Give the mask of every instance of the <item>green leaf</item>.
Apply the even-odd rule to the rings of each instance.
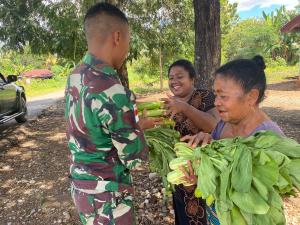
[[[201,162],[198,171],[198,178],[197,187],[199,187],[202,192],[202,195],[205,200],[209,195],[214,193],[216,189],[217,180],[216,179],[218,175],[219,175],[217,171],[214,167],[213,164],[210,159],[205,153],[201,152]]]
[[[253,187],[252,189],[251,187],[250,192],[245,193],[244,191],[243,193],[241,192],[233,191],[230,196],[232,201],[236,204],[239,208],[248,213],[257,214],[266,214],[269,209],[269,205],[267,203]]]
[[[281,194],[285,194],[290,192],[292,189],[292,182],[290,178],[288,169],[286,168],[281,168],[280,171],[279,175],[278,180],[276,183],[276,185],[278,188]]]
[[[291,177],[292,182],[295,187],[299,190],[300,190],[300,159],[293,159],[295,160],[291,160],[290,164],[287,165],[287,168]]]
[[[251,187],[252,175],[252,157],[251,153],[247,148],[245,145],[240,145],[236,151],[235,152],[234,156],[234,160],[232,169],[231,184],[233,188],[237,191],[242,192],[247,192],[249,191]]]
[[[279,194],[274,188],[270,188],[269,191],[270,195],[269,196],[269,201],[268,201],[271,206],[276,208],[278,209],[282,209],[283,207],[283,202],[280,195]]]
[[[241,213],[239,208],[235,205],[234,205],[233,209],[231,211],[231,221],[232,221],[231,225],[247,225],[246,221],[242,214]]]
[[[271,151],[277,151],[291,158],[300,158],[300,146],[295,140],[287,138],[282,138],[280,142],[279,142],[275,145],[269,147],[268,150]]]
[[[253,176],[259,179],[266,187],[270,187],[274,185],[277,181],[279,176],[279,169],[275,162],[270,162],[263,165],[254,165],[253,168]]]
[[[253,185],[258,192],[265,201],[268,201],[269,195],[268,189],[259,179],[254,176],[253,179]]]
[[[218,218],[220,222],[220,224],[225,225],[231,225],[231,217],[230,210],[229,212],[226,202],[225,204],[225,208],[224,206],[224,202],[220,201],[221,200],[216,200],[215,203],[216,211]]]
[[[266,154],[274,160],[279,167],[280,168],[285,166],[290,163],[290,159],[285,155],[279,152],[275,151],[265,151]]]

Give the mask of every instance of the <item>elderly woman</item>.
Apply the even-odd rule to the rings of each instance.
[[[192,63],[187,60],[178,60],[171,65],[168,71],[169,83],[169,87],[174,96],[170,96],[164,99],[167,112],[176,121],[175,129],[180,132],[181,136],[189,135],[193,135],[201,131],[211,132],[218,122],[217,112],[214,106],[214,96],[212,92],[202,89],[195,89],[194,84],[196,74]],[[202,225],[206,224],[205,203],[203,200],[194,197],[194,187],[187,188],[180,185],[175,187],[175,191],[173,194],[173,200],[175,215],[175,225]]]
[[[260,56],[255,56],[252,60],[246,59],[241,59],[232,61],[220,67],[216,72],[213,88],[216,96],[215,100],[215,104],[221,119],[211,134],[201,132],[195,135],[189,135],[182,138],[181,141],[188,141],[191,146],[196,146],[200,143],[205,145],[213,139],[215,140],[240,136],[246,137],[252,135],[257,132],[263,130],[270,130],[282,135],[284,135],[278,125],[274,122],[260,109],[259,104],[263,101],[266,87],[266,77],[264,72],[265,66],[264,59]],[[214,207],[207,207],[208,224],[213,225],[217,225],[219,224]],[[187,178],[191,181],[195,181],[195,176],[186,174]]]

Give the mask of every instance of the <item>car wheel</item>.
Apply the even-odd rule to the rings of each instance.
[[[19,112],[23,112],[25,113],[15,118],[15,120],[19,123],[23,123],[27,121],[26,114],[27,116],[27,110],[26,101],[24,97],[21,97],[20,102],[20,107]]]

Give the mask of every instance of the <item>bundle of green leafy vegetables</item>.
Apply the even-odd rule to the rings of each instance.
[[[221,225],[280,225],[286,224],[284,214],[282,196],[295,194],[295,189],[300,190],[300,145],[295,141],[286,137],[282,137],[270,131],[261,131],[252,136],[244,138],[240,137],[215,141],[204,147],[197,147],[193,151],[185,144],[177,143],[175,149],[177,158],[170,162],[170,166],[173,171],[168,174],[168,182],[175,184],[180,184],[191,185],[184,179],[184,175],[179,166],[187,167],[187,160],[191,161],[195,173],[198,177],[195,195],[204,199],[214,199],[214,206]]]
[[[176,157],[174,150],[174,146],[179,140],[180,136],[179,132],[175,131],[172,127],[164,126],[159,126],[151,129],[145,130],[145,137],[150,150],[149,157],[150,166],[150,170],[159,174],[162,178],[163,184],[167,191],[172,189],[167,180],[167,174],[171,171],[169,167],[170,161]]]

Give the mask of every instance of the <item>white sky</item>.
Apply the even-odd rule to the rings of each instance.
[[[245,11],[249,10],[254,7],[257,6],[262,7],[260,8],[268,7],[272,5],[284,5],[289,9],[293,8],[298,4],[300,3],[300,0],[229,0],[230,3],[237,2],[238,4],[238,11]]]

